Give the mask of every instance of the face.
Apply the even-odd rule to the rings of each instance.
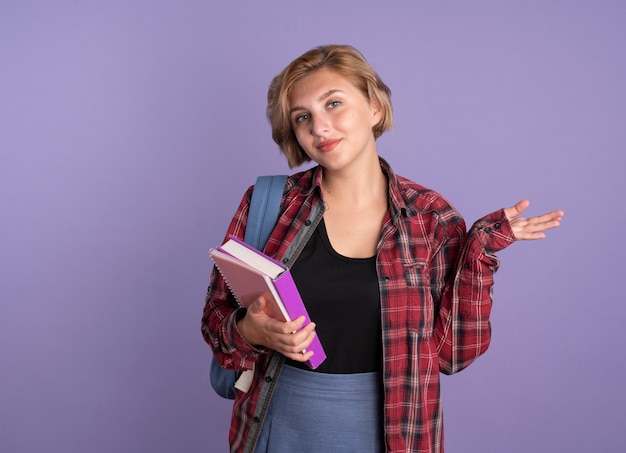
[[[305,77],[294,85],[289,98],[291,123],[297,139],[300,145],[311,159],[329,170],[342,170],[358,166],[359,162],[374,158],[377,159],[376,142],[371,128],[377,124],[381,117],[380,108],[371,102],[346,78],[328,69],[322,68]]]

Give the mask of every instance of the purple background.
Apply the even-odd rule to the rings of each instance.
[[[314,45],[333,42],[353,44],[362,51],[392,89],[397,127],[379,141],[379,151],[398,172],[442,192],[469,221],[527,196],[532,202],[531,215],[558,208],[567,211],[563,226],[543,242],[516,244],[501,254],[502,266],[496,278],[492,347],[476,364],[457,376],[442,378],[448,452],[604,452],[625,450],[626,382],[623,281],[626,121],[626,3],[619,1],[346,2],[128,1],[2,1],[0,7],[0,452],[225,452],[230,402],[215,397],[208,384],[210,351],[200,335],[200,320],[210,265],[207,250],[219,242],[243,192],[258,174],[289,171],[271,139],[264,114],[266,89],[271,78],[291,60]]]

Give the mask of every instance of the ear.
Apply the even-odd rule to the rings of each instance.
[[[371,113],[372,123],[372,127],[376,126],[381,120],[383,115],[381,106],[377,99],[371,99],[369,102],[370,111]]]

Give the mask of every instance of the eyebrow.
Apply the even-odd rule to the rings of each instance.
[[[322,101],[333,95],[335,93],[339,92],[343,92],[342,90],[338,89],[331,89],[318,97],[317,102]],[[303,110],[307,110],[303,107],[297,106],[293,106],[289,111],[290,114],[294,112],[294,111]]]

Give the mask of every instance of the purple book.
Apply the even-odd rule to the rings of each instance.
[[[311,322],[310,318],[289,269],[279,262],[269,257],[243,241],[231,236],[222,246],[212,249],[209,253],[215,264],[234,296],[243,307],[247,307],[263,294],[267,300],[266,309],[269,315],[279,320],[290,321],[301,316],[306,317],[303,326]],[[314,352],[310,360],[306,362],[310,368],[315,369],[327,358],[318,336],[316,336],[308,349]]]

